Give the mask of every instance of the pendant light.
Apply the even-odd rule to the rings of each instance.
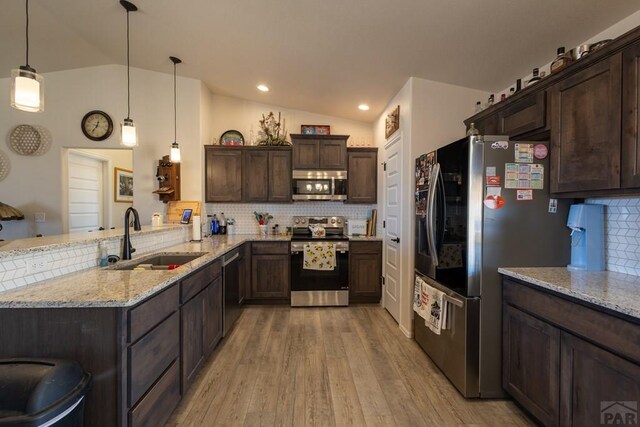
[[[170,59],[173,63],[173,74],[174,80],[173,84],[174,88],[174,141],[171,146],[170,154],[170,158],[171,162],[177,163],[181,161],[181,156],[179,144],[177,142],[177,116],[176,77],[176,65],[182,62],[179,58],[171,56],[170,55]]]
[[[137,136],[137,130],[132,119],[130,117],[130,52],[129,29],[129,13],[137,11],[138,9],[134,4],[126,0],[120,0],[120,3],[126,11],[127,15],[127,37],[126,35],[127,43],[127,116],[121,124],[121,135],[120,133],[121,144],[128,147],[134,147],[138,145]]]
[[[29,66],[29,0],[26,0],[26,64],[20,67],[11,71],[12,86],[11,89],[11,106],[22,111],[33,112],[40,112],[44,110],[44,78],[40,75],[36,73],[36,70]]]

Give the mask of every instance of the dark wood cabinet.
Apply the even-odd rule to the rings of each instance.
[[[204,328],[203,332],[204,338],[204,354],[208,356],[211,354],[223,336],[223,300],[222,277],[218,277],[205,289],[203,322]]]
[[[346,203],[360,203],[373,204],[377,203],[377,172],[378,168],[377,157],[377,148],[348,148],[347,152],[348,162],[347,198]]]
[[[621,54],[616,54],[562,80],[550,88],[551,152],[550,172],[551,192],[556,193],[580,192],[598,190],[616,189],[620,187],[621,107]]]
[[[263,300],[276,299],[280,300],[289,298],[290,292],[290,251],[288,242],[253,242],[251,245],[252,249],[251,260],[251,287],[246,299],[255,300]]]
[[[268,201],[269,197],[269,152],[265,150],[244,150],[244,171],[246,171],[243,175],[243,202],[261,202]]]
[[[640,400],[640,324],[628,320],[581,301],[576,302],[548,291],[514,280],[505,278],[503,285],[503,386],[513,397],[544,425],[577,426],[601,425],[601,416],[617,413],[625,408],[613,407],[608,411],[605,402],[636,402]]]
[[[546,426],[557,426],[559,418],[560,339],[560,330],[517,309],[509,305],[503,305],[503,388],[513,396],[529,411]]]
[[[622,54],[623,91],[622,96],[622,136],[621,159],[621,188],[635,188],[640,187],[640,70],[640,43],[637,43],[624,50]]]
[[[242,180],[243,176],[242,171],[242,151],[229,148],[222,148],[211,146],[205,146],[205,202],[238,202],[242,201]]]
[[[507,135],[511,138],[516,138],[523,135],[535,132],[540,132],[548,129],[547,120],[547,114],[546,91],[542,90],[541,91],[531,94],[498,111],[497,116],[498,121],[497,132],[498,135]]]
[[[222,337],[223,317],[221,262],[217,260],[191,274],[181,281],[182,295],[190,295],[188,299],[183,299],[183,304],[181,308],[182,342],[181,350],[182,368],[182,387],[183,393],[188,389],[204,360],[213,350]],[[198,293],[193,296],[194,288]]]
[[[292,135],[293,151],[293,169],[315,169],[319,168],[320,146],[318,139],[300,139]]]
[[[637,403],[640,399],[640,366],[630,362],[610,352],[563,331],[561,339],[561,356],[560,425],[565,426],[583,426],[609,424],[615,424],[612,417],[606,422],[602,417],[612,416],[616,414],[621,414],[624,421],[625,407],[616,405],[623,405],[627,402]],[[626,408],[626,412],[634,415],[637,422],[637,411]],[[620,426],[626,423],[617,422]]]
[[[382,256],[382,241],[351,241],[349,244],[349,303],[378,303],[381,298]]]
[[[232,147],[206,146],[206,202],[244,202],[248,203],[265,202],[284,203],[291,202],[292,182],[291,147]]]
[[[240,253],[239,264],[240,285],[239,288],[239,301],[241,305],[242,305],[247,297],[247,295],[250,291],[251,281],[251,243],[246,241],[241,247],[239,253]]]
[[[474,122],[474,127],[478,130],[481,135],[498,135],[498,118],[497,114],[491,114]]]
[[[287,203],[292,201],[292,173],[291,150],[273,150],[269,151],[269,163],[268,186],[268,201],[273,202],[283,202]]]
[[[347,170],[347,148],[346,143],[349,135],[319,135],[291,134],[293,149],[293,169],[300,170],[314,170],[318,169],[333,170]]]

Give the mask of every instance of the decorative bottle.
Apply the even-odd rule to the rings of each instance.
[[[466,135],[469,136],[475,136],[480,134],[478,130],[475,127],[475,123],[473,122],[471,123],[470,124],[469,128],[467,131]]]
[[[569,53],[565,53],[565,48],[560,46],[557,50],[557,56],[555,60],[551,63],[550,70],[551,74],[558,72],[562,70],[573,61],[572,57]]]
[[[539,70],[538,68],[534,68],[532,72],[532,78],[528,81],[527,86],[527,87],[532,85],[536,83],[541,80],[541,77],[539,75]]]
[[[477,101],[475,106],[474,113],[475,114],[480,113],[483,109],[481,103],[481,101]]]

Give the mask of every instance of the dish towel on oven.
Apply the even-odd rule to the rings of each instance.
[[[303,262],[303,269],[314,270],[331,271],[335,269],[336,261],[335,244],[328,242],[316,242],[312,243],[304,243]]]

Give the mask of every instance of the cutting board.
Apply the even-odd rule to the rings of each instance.
[[[167,212],[166,210],[167,223],[171,224],[180,223],[184,209],[193,209],[192,216],[201,216],[201,201],[169,201],[167,204]]]

